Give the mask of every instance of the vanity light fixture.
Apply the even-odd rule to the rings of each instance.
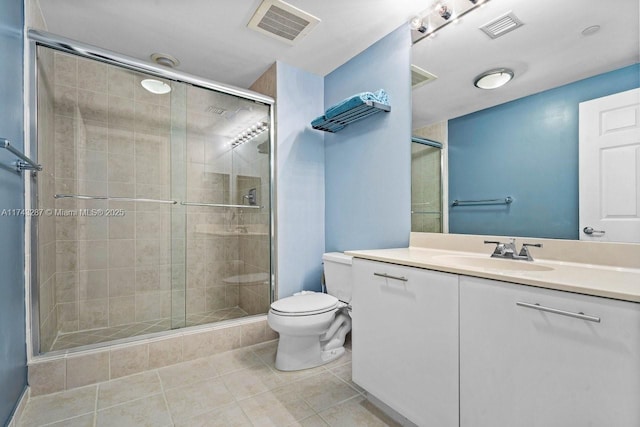
[[[439,8],[437,5],[439,15],[445,20],[447,20],[451,18],[452,14],[452,10],[446,5],[439,5]]]
[[[244,131],[236,136],[231,143],[233,149],[255,138],[259,135],[268,130],[270,128],[266,122],[259,122],[254,125],[248,128]]]
[[[170,85],[159,80],[153,79],[145,79],[141,81],[141,85],[148,91],[154,94],[165,94],[170,93],[171,89]]]
[[[427,28],[424,24],[424,22],[422,18],[418,16],[414,16],[410,21],[410,28],[413,30],[419,31],[421,33],[425,33],[427,30]]]
[[[481,89],[495,89],[500,87],[504,85],[510,81],[514,77],[514,73],[512,70],[505,68],[500,68],[487,71],[481,74],[475,78],[474,83],[475,86]]]
[[[489,0],[470,0],[467,2],[460,0],[450,1],[442,0],[426,11],[412,18],[409,22],[410,29],[412,30],[412,41],[414,44],[425,38],[431,38],[437,31],[451,23],[459,23],[461,18],[466,14],[473,10],[486,4]]]

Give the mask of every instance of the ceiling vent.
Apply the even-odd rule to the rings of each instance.
[[[511,11],[499,17],[480,27],[481,30],[491,38],[495,39],[508,33],[524,25],[520,19]]]
[[[205,112],[219,115],[223,115],[227,110],[222,108],[211,105],[205,109]]]
[[[417,66],[412,64],[411,67],[411,86],[413,90],[417,88],[433,81],[437,79],[437,76]]]
[[[249,22],[247,26],[254,30],[292,45],[296,43],[310,32],[321,20],[291,5],[279,0],[264,0],[258,8]]]

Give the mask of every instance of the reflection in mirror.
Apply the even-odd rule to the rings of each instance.
[[[412,173],[411,180],[411,195],[412,203],[411,232],[442,232],[442,193],[441,180],[442,144],[435,141],[413,136],[411,150],[411,169]]]
[[[438,77],[413,89],[413,131],[436,125],[444,128],[444,189],[443,228],[453,233],[540,237],[547,238],[606,240],[606,234],[596,237],[583,235],[580,225],[579,200],[590,196],[586,193],[579,194],[579,103],[638,88],[640,84],[639,47],[639,3],[635,0],[616,0],[608,3],[597,0],[535,1],[500,0],[492,1],[468,14],[456,25],[450,25],[438,31],[436,37],[424,39],[412,47],[413,64]],[[484,72],[496,68],[513,69],[515,77],[503,87],[484,91],[474,86],[474,79]],[[480,31],[480,27],[511,14],[525,25],[494,38]],[[511,205],[452,207],[450,201],[457,199],[470,200],[503,198],[513,196]]]

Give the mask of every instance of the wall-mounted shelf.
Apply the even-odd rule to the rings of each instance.
[[[382,112],[389,112],[391,109],[386,92],[382,88],[374,93],[372,92],[365,92],[354,95],[334,105],[326,110],[325,114],[315,119],[311,122],[312,128],[315,129],[334,133],[342,130],[345,126],[375,114]]]
[[[312,127],[315,129],[334,133],[340,131],[349,124],[381,112],[388,112],[392,109],[389,105],[383,104],[373,101],[365,101],[364,103],[354,108],[345,111],[332,118],[328,118],[324,117],[324,120],[312,122]]]

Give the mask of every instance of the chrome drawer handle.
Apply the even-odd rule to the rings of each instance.
[[[602,320],[598,317],[586,315],[581,312],[577,313],[543,306],[539,304],[533,304],[522,302],[516,302],[517,306],[534,309],[542,311],[566,316],[599,323]]]
[[[409,280],[405,277],[399,276],[395,276],[389,275],[385,273],[377,273],[373,272],[374,276],[384,277],[385,278],[397,280],[405,282],[406,282]]]

